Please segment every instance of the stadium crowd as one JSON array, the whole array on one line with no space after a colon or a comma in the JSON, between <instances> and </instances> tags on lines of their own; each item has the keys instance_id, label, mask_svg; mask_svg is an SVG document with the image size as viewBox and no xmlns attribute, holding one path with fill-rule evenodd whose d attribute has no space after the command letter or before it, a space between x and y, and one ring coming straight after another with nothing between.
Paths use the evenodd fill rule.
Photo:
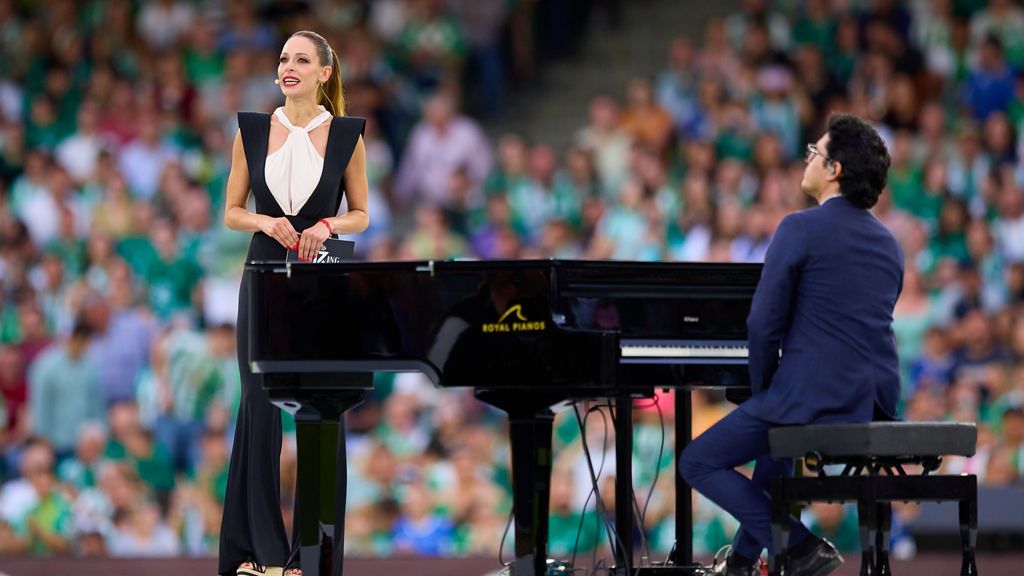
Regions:
<instances>
[{"instance_id":1,"label":"stadium crowd","mask_svg":"<svg viewBox=\"0 0 1024 576\"><path fill-rule=\"evenodd\" d=\"M233 324L247 235L226 230L220 218L237 110L271 111L282 100L272 74L282 40L295 29L323 32L341 55L348 114L365 117L371 228L357 239L359 257L368 259L559 258L760 262L782 216L810 205L799 189L806 143L817 139L830 112L849 111L872 121L889 146L893 160L888 189L874 212L894 233L905 251L906 273L894 323L902 363L904 418L978 421L978 455L946 462L947 469L975 473L987 486L1021 485L1024 468L1024 11L1015 0L744 0L742 11L707 23L703 37L672 40L663 70L588 102L588 120L564 151L513 133L490 142L476 118L499 113L510 83L530 78L548 55L570 54L587 31L573 10L606 8L615 23L615 2L533 2L529 0L270 0L0 1L0 514L0 554L150 556L215 554L239 381ZM475 401L470 390L436 390L417 374L381 377L372 398L350 415L348 549L350 554L497 554L512 506L503 415ZM598 553L607 545L580 447L581 431L571 412L558 415L551 501L551 556ZM669 395L638 404L634 472L649 547L662 556L671 548L673 533L671 406ZM611 511L612 441L607 412L592 404L585 433L603 468L601 497ZM806 513L842 549L857 549L856 517L842 506L814 505ZM730 540L735 522L705 502L697 501L696 550L707 555ZM700 391L695 393L694 432L701 432L732 408L720 398ZM283 513L289 518L294 495L295 443L286 441L282 472ZM912 554L914 545L903 528L915 511L905 506L896 521L897 553Z\"/></svg>"}]
</instances>

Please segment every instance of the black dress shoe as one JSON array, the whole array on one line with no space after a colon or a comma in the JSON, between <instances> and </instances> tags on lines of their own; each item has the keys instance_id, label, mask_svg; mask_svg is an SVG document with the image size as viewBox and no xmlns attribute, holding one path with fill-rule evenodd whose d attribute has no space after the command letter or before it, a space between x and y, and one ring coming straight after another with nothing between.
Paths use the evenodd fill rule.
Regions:
<instances>
[{"instance_id":1,"label":"black dress shoe","mask_svg":"<svg viewBox=\"0 0 1024 576\"><path fill-rule=\"evenodd\" d=\"M786 576L825 576L836 570L843 562L843 558L831 543L821 538L811 551L802 556L788 558Z\"/></svg>"}]
</instances>

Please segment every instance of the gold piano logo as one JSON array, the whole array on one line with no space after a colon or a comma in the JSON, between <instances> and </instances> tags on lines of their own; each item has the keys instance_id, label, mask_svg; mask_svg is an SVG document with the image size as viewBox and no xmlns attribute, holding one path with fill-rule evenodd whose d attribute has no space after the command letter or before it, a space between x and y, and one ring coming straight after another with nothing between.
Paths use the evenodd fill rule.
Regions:
<instances>
[{"instance_id":1,"label":"gold piano logo","mask_svg":"<svg viewBox=\"0 0 1024 576\"><path fill-rule=\"evenodd\" d=\"M516 304L505 311L496 323L484 323L481 327L483 333L531 332L545 331L546 327L546 322L542 320L536 321L528 320L523 313L521 304Z\"/></svg>"}]
</instances>

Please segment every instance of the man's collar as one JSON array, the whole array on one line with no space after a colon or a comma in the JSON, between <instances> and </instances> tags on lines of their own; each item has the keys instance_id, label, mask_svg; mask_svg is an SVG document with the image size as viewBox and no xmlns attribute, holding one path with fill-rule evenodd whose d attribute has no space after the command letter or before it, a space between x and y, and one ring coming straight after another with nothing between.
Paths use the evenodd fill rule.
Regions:
<instances>
[{"instance_id":1,"label":"man's collar","mask_svg":"<svg viewBox=\"0 0 1024 576\"><path fill-rule=\"evenodd\" d=\"M827 202L836 198L838 198L842 197L842 193L836 193L831 195L830 195L820 200L819 205L820 206L824 205Z\"/></svg>"}]
</instances>

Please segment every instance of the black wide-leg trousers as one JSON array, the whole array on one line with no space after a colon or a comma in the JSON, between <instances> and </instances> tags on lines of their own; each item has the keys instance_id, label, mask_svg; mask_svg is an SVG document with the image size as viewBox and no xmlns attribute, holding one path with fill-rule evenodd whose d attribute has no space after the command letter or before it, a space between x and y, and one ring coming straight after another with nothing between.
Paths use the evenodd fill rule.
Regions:
<instances>
[{"instance_id":1,"label":"black wide-leg trousers","mask_svg":"<svg viewBox=\"0 0 1024 576\"><path fill-rule=\"evenodd\" d=\"M224 575L234 575L239 564L249 561L266 566L286 566L295 542L289 542L281 513L280 492L280 457L282 442L281 411L271 403L261 384L262 376L251 372L248 362L249 334L248 309L250 273L245 271L241 282L237 323L237 345L242 391L229 466L229 472L221 528L218 573Z\"/></svg>"}]
</instances>

